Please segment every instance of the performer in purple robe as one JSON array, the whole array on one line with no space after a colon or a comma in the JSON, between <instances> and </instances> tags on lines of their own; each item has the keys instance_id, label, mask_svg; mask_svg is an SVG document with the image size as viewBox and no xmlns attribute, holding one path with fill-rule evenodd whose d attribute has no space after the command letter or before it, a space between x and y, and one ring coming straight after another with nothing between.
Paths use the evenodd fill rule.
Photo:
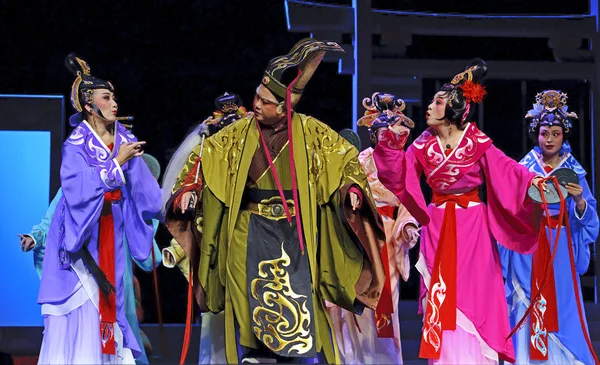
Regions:
<instances>
[{"instance_id":1,"label":"performer in purple robe","mask_svg":"<svg viewBox=\"0 0 600 365\"><path fill-rule=\"evenodd\" d=\"M132 257L138 261L144 261L151 253L154 231L152 219L158 217L161 207L160 188L142 159L144 142L140 142L117 121L117 104L114 97L114 88L111 83L91 76L89 66L81 59L70 53L66 60L67 66L76 76L71 92L71 102L77 113L70 118L70 124L75 128L64 144L60 176L64 196L58 202L48 235L38 302L42 307L45 331L38 364L78 364L133 363L140 353L140 349L125 316L124 299L125 237Z\"/></svg>"}]
</instances>

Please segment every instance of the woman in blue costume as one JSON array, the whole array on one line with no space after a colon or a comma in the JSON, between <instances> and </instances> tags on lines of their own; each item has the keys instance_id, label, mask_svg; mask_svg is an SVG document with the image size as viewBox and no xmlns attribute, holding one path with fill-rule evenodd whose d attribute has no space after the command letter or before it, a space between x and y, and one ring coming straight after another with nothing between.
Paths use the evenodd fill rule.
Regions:
<instances>
[{"instance_id":1,"label":"woman in blue costume","mask_svg":"<svg viewBox=\"0 0 600 365\"><path fill-rule=\"evenodd\" d=\"M549 204L550 227L546 226L546 239L541 235L539 247L533 255L522 255L499 246L508 304L511 325L516 326L524 314L541 287L541 292L529 316L515 334L514 341L517 364L595 364L595 356L588 345L589 335L583 305L579 276L588 270L590 259L590 245L597 239L599 226L596 203L586 180L586 172L572 154L567 138L572 128L571 119L577 119L577 114L567 111L567 94L554 90L547 90L537 95L533 110L529 111L525 118L530 119L529 133L536 146L519 162L537 174L547 177L560 168L567 168L575 172L579 182L567 184L565 220L570 224L570 238L564 221L558 233L559 204ZM555 259L550 261L556 238L560 234ZM573 246L570 254L569 242ZM543 283L544 272L547 278ZM577 300L581 303L579 310Z\"/></svg>"}]
</instances>

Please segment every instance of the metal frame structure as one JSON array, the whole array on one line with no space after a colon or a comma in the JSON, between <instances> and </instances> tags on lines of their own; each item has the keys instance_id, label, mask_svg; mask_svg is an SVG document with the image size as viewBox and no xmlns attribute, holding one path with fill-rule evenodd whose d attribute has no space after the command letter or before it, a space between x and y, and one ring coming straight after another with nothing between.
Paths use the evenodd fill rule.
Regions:
<instances>
[{"instance_id":1,"label":"metal frame structure","mask_svg":"<svg viewBox=\"0 0 600 365\"><path fill-rule=\"evenodd\" d=\"M590 14L560 16L448 14L380 10L372 9L371 0L352 0L352 6L326 4L305 0L285 0L288 32L309 33L314 38L339 42L346 52L340 59L338 55L327 55L324 60L338 63L338 73L353 76L353 125L356 132L355 121L359 118L363 97L381 89L399 95L410 105L421 105L422 89L422 80L426 78L445 78L464 67L468 60L404 59L407 46L411 45L413 35L433 35L473 37L547 38L555 61L502 61L486 60L490 68L488 79L537 80L587 80L590 84L590 133L592 170L590 174L594 194L600 191L600 164L594 156L600 156L600 145L593 142L600 141L600 127L596 125L600 118L600 40L597 0L590 0ZM595 303L599 300L600 257L595 254ZM386 50L375 56L380 51L373 46L373 35L380 36ZM359 130L359 134L364 144L368 140L367 131ZM579 49L583 39L589 42L589 49ZM352 43L347 45L342 41L346 35L351 35ZM594 253L599 249L596 243Z\"/></svg>"}]
</instances>

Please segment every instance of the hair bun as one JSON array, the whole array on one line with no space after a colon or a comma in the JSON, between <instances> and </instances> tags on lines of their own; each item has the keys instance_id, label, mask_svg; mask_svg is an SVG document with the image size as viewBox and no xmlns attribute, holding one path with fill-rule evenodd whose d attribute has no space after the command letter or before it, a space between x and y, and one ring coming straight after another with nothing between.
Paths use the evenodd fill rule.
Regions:
<instances>
[{"instance_id":1,"label":"hair bun","mask_svg":"<svg viewBox=\"0 0 600 365\"><path fill-rule=\"evenodd\" d=\"M483 59L479 58L474 58L466 65L465 71L471 69L472 81L476 83L482 83L482 80L486 77L487 73L487 68L488 70L487 64Z\"/></svg>"}]
</instances>

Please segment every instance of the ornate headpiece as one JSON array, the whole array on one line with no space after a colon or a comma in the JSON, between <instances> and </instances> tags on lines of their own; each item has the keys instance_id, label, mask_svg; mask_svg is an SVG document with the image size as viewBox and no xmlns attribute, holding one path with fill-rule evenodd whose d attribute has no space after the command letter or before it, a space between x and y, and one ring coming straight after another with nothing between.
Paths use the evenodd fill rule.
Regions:
<instances>
[{"instance_id":1,"label":"ornate headpiece","mask_svg":"<svg viewBox=\"0 0 600 365\"><path fill-rule=\"evenodd\" d=\"M221 95L215 99L214 104L217 110L213 112L213 115L203 121L203 123L209 126L210 135L214 134L235 121L244 117L251 115L252 113L248 113L246 109L243 105L242 99L236 94L230 94L226 92L222 95Z\"/></svg>"},{"instance_id":2,"label":"ornate headpiece","mask_svg":"<svg viewBox=\"0 0 600 365\"><path fill-rule=\"evenodd\" d=\"M357 121L357 126L361 126L368 127L370 133L373 134L380 128L389 126L398 122L399 121L407 127L414 128L414 122L409 118L403 114L403 112L406 106L404 101L402 99L398 99L392 94L376 92L369 98L363 98L363 105L366 110L364 116Z\"/></svg>"},{"instance_id":3,"label":"ornate headpiece","mask_svg":"<svg viewBox=\"0 0 600 365\"><path fill-rule=\"evenodd\" d=\"M291 90L291 100L293 106L297 103L306 85L314 73L321 61L327 51L338 52L345 52L336 42L326 42L320 41L310 38L304 38L295 44L288 54L274 58L270 61L264 73L261 83L273 93L279 101L285 101L287 85L283 83L282 78L284 71L295 66L299 70L300 74L293 86Z\"/></svg>"},{"instance_id":4,"label":"ornate headpiece","mask_svg":"<svg viewBox=\"0 0 600 365\"><path fill-rule=\"evenodd\" d=\"M530 119L529 126L529 133L534 140L537 140L537 135L540 126L559 126L563 128L565 136L569 134L572 127L571 118L578 119L577 113L572 112L568 112L567 100L568 95L558 90L546 90L536 95L536 102L531 110L526 114L525 118Z\"/></svg>"},{"instance_id":5,"label":"ornate headpiece","mask_svg":"<svg viewBox=\"0 0 600 365\"><path fill-rule=\"evenodd\" d=\"M481 59L475 59L469 63L464 71L454 76L450 82L443 85L441 90L448 92L448 102L453 109L462 110L461 123L465 122L469 116L471 111L471 104L478 104L482 102L484 97L487 93L485 89L480 82L487 72L487 64ZM462 98L464 98L464 103Z\"/></svg>"},{"instance_id":6,"label":"ornate headpiece","mask_svg":"<svg viewBox=\"0 0 600 365\"><path fill-rule=\"evenodd\" d=\"M70 96L72 106L78 112L70 118L70 124L74 126L80 123L82 119L83 106L92 103L92 95L94 89L107 89L114 93L114 87L110 82L95 77L90 74L90 67L84 60L78 57L73 52L66 56L65 62L66 66L76 77L72 85Z\"/></svg>"},{"instance_id":7,"label":"ornate headpiece","mask_svg":"<svg viewBox=\"0 0 600 365\"><path fill-rule=\"evenodd\" d=\"M442 89L446 90L448 89L453 90L460 89L468 104L472 102L478 104L482 102L484 97L487 93L484 86L474 81L473 80L473 73L480 69L482 65L474 65L469 67L464 71L454 76L450 83L444 85ZM449 97L451 101L455 96L451 90Z\"/></svg>"}]
</instances>

